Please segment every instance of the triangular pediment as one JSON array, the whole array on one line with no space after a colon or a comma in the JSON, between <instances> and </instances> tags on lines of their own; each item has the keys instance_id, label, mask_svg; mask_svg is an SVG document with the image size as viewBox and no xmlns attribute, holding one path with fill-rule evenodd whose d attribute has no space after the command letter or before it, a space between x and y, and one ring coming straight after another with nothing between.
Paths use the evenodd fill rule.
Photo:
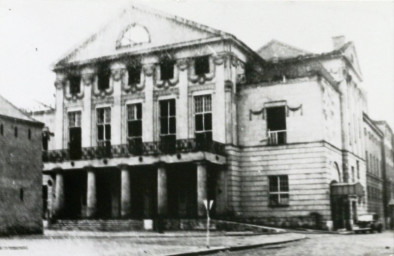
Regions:
<instances>
[{"instance_id":1,"label":"triangular pediment","mask_svg":"<svg viewBox=\"0 0 394 256\"><path fill-rule=\"evenodd\" d=\"M355 47L353 43L351 42L350 42L341 49L343 56L345 56L351 64L359 76L361 77L362 75L360 66L359 61Z\"/></svg>"},{"instance_id":2,"label":"triangular pediment","mask_svg":"<svg viewBox=\"0 0 394 256\"><path fill-rule=\"evenodd\" d=\"M179 44L216 37L227 34L223 32L179 17L166 14L146 7L142 7L133 5L126 9L118 16L96 33L89 38L78 47L74 49L54 65L62 65L70 63L84 62L88 60L130 52L144 51L153 48L157 49L163 46L170 45Z\"/></svg>"}]
</instances>

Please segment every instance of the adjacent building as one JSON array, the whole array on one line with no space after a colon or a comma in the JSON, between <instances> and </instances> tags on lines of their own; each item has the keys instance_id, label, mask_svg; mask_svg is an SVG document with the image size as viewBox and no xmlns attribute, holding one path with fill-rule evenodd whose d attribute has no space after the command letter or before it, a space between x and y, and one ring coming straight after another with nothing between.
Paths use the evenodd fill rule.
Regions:
<instances>
[{"instance_id":1,"label":"adjacent building","mask_svg":"<svg viewBox=\"0 0 394 256\"><path fill-rule=\"evenodd\" d=\"M38 122L22 112L2 97L0 95L0 198L0 234L7 234L42 233L42 207L41 203L42 191L42 160L41 133L43 128L43 124Z\"/></svg>"},{"instance_id":2,"label":"adjacent building","mask_svg":"<svg viewBox=\"0 0 394 256\"><path fill-rule=\"evenodd\" d=\"M365 158L367 169L367 188L368 208L368 212L376 214L380 217L381 221L385 219L384 208L384 175L385 175L383 163L384 151L384 147L382 147L383 142L384 138L384 134L372 120L364 113L364 123L365 121L364 134L366 146Z\"/></svg>"},{"instance_id":3,"label":"adjacent building","mask_svg":"<svg viewBox=\"0 0 394 256\"><path fill-rule=\"evenodd\" d=\"M374 122L383 133L382 150L383 154L382 155L383 181L383 194L382 196L383 200L386 223L386 228L394 228L394 137L393 132L391 128L386 121L376 121Z\"/></svg>"},{"instance_id":4,"label":"adjacent building","mask_svg":"<svg viewBox=\"0 0 394 256\"><path fill-rule=\"evenodd\" d=\"M217 218L237 219L270 225L289 226L306 226L332 229L351 227L358 215L368 213L366 147L364 131L367 109L365 93L361 87L362 77L354 44L341 37L333 38L333 51L321 54L314 54L274 40L255 52L233 35L181 18L132 5L114 20L57 62L54 67L56 94L52 146L43 154L45 181L53 184L53 207L49 210L57 219L120 219L165 218L192 219L203 217L205 213L203 199L214 200L212 214Z\"/></svg>"}]
</instances>

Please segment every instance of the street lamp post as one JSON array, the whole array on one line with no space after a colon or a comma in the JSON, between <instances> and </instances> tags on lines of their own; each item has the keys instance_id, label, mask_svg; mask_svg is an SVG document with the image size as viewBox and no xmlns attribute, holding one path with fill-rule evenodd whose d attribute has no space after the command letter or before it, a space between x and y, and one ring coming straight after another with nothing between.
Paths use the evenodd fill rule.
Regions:
<instances>
[{"instance_id":1,"label":"street lamp post","mask_svg":"<svg viewBox=\"0 0 394 256\"><path fill-rule=\"evenodd\" d=\"M209 250L210 246L210 239L209 241L210 235L209 231L210 221L210 217L209 212L212 207L214 201L212 200L204 200L203 202L207 212L207 230L206 241L206 245Z\"/></svg>"}]
</instances>

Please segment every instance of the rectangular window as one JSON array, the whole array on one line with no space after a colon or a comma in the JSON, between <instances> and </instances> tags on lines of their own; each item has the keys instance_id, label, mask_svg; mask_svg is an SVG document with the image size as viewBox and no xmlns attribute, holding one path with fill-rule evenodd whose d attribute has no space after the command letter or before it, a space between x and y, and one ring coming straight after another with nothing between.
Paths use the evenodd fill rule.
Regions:
<instances>
[{"instance_id":1,"label":"rectangular window","mask_svg":"<svg viewBox=\"0 0 394 256\"><path fill-rule=\"evenodd\" d=\"M80 75L70 75L69 79L70 85L70 93L73 95L80 93L80 89L81 77Z\"/></svg>"},{"instance_id":2,"label":"rectangular window","mask_svg":"<svg viewBox=\"0 0 394 256\"><path fill-rule=\"evenodd\" d=\"M142 106L141 102L136 104L132 104L127 106L127 115L128 133L128 137L129 149L130 153L134 154L138 154L142 153Z\"/></svg>"},{"instance_id":3,"label":"rectangular window","mask_svg":"<svg viewBox=\"0 0 394 256\"><path fill-rule=\"evenodd\" d=\"M277 176L268 176L269 180L269 205L272 206L288 206L289 204L289 191L288 176L286 175L281 175Z\"/></svg>"},{"instance_id":4,"label":"rectangular window","mask_svg":"<svg viewBox=\"0 0 394 256\"><path fill-rule=\"evenodd\" d=\"M80 111L76 111L74 112L69 112L68 115L69 124L69 128L74 128L81 127L81 113Z\"/></svg>"},{"instance_id":5,"label":"rectangular window","mask_svg":"<svg viewBox=\"0 0 394 256\"><path fill-rule=\"evenodd\" d=\"M176 136L176 112L175 99L171 99L169 100L164 100L160 101L160 132L161 150L166 153L170 153L175 152Z\"/></svg>"},{"instance_id":6,"label":"rectangular window","mask_svg":"<svg viewBox=\"0 0 394 256\"><path fill-rule=\"evenodd\" d=\"M80 111L77 111L73 112L69 112L68 114L69 136L69 154L71 159L74 160L80 159L82 151L81 122L81 113Z\"/></svg>"},{"instance_id":7,"label":"rectangular window","mask_svg":"<svg viewBox=\"0 0 394 256\"><path fill-rule=\"evenodd\" d=\"M111 108L107 107L105 108L98 108L97 111L97 143L99 147L102 147L108 149L106 150L110 150L111 132Z\"/></svg>"},{"instance_id":8,"label":"rectangular window","mask_svg":"<svg viewBox=\"0 0 394 256\"><path fill-rule=\"evenodd\" d=\"M160 65L160 73L161 75L160 80L166 80L173 79L174 77L174 61L168 60L164 60Z\"/></svg>"},{"instance_id":9,"label":"rectangular window","mask_svg":"<svg viewBox=\"0 0 394 256\"><path fill-rule=\"evenodd\" d=\"M268 142L269 145L273 145L284 144L286 143L286 109L283 105L282 107L271 107L266 109L267 117Z\"/></svg>"},{"instance_id":10,"label":"rectangular window","mask_svg":"<svg viewBox=\"0 0 394 256\"><path fill-rule=\"evenodd\" d=\"M194 63L195 75L203 75L209 73L210 69L209 64L209 56L201 56L203 57L198 57L194 59Z\"/></svg>"},{"instance_id":11,"label":"rectangular window","mask_svg":"<svg viewBox=\"0 0 394 256\"><path fill-rule=\"evenodd\" d=\"M357 179L360 180L360 165L358 160L356 161L357 175Z\"/></svg>"},{"instance_id":12,"label":"rectangular window","mask_svg":"<svg viewBox=\"0 0 394 256\"><path fill-rule=\"evenodd\" d=\"M108 89L110 86L110 71L108 67L103 65L103 66L100 67L98 73L98 89L102 91Z\"/></svg>"},{"instance_id":13,"label":"rectangular window","mask_svg":"<svg viewBox=\"0 0 394 256\"><path fill-rule=\"evenodd\" d=\"M209 145L212 140L212 104L211 95L203 95L201 96L196 96L194 99L195 107L194 111L195 119L195 135L197 146L203 148Z\"/></svg>"},{"instance_id":14,"label":"rectangular window","mask_svg":"<svg viewBox=\"0 0 394 256\"><path fill-rule=\"evenodd\" d=\"M355 182L355 171L354 166L351 166L352 177L352 181Z\"/></svg>"},{"instance_id":15,"label":"rectangular window","mask_svg":"<svg viewBox=\"0 0 394 256\"><path fill-rule=\"evenodd\" d=\"M140 83L141 70L141 66L137 65L138 66L132 66L128 67L127 72L128 70L128 83L129 85L136 84Z\"/></svg>"}]
</instances>

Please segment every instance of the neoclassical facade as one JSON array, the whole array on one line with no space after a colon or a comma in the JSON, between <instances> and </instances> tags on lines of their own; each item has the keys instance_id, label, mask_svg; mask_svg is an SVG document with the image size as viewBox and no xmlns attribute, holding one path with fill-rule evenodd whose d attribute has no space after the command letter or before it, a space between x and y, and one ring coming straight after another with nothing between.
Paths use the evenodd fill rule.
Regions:
<instances>
[{"instance_id":1,"label":"neoclassical facade","mask_svg":"<svg viewBox=\"0 0 394 256\"><path fill-rule=\"evenodd\" d=\"M273 41L256 52L232 35L177 17L140 7L132 6L54 65L56 94L52 148L43 152L45 182L50 182L51 215L59 219L136 219L161 217L182 219L203 217L205 213L203 199L215 200L212 213L217 218L240 219L272 225L293 226L311 226L323 228L342 228L353 223L359 214L367 213L365 150L363 127L363 112L367 112L364 91L359 87L362 80L354 45L338 37L334 42L335 50L324 54L312 54L278 42Z\"/></svg>"}]
</instances>

